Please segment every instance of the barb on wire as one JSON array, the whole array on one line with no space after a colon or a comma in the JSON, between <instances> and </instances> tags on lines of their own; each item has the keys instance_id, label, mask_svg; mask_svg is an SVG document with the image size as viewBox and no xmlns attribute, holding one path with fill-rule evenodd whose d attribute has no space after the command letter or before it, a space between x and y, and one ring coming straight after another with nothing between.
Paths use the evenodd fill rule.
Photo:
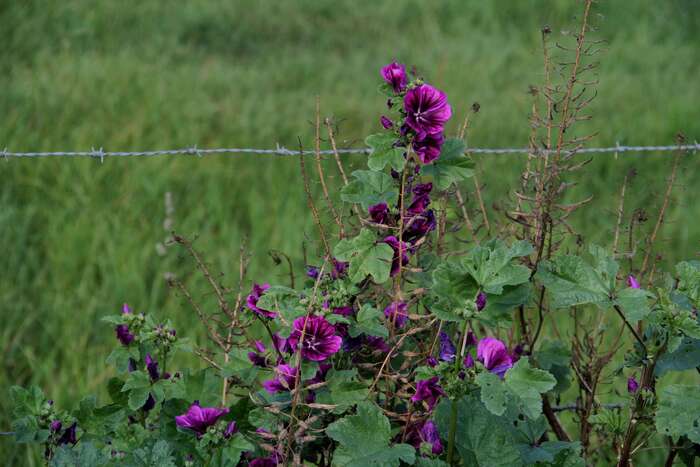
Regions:
<instances>
[{"instance_id":1,"label":"barb on wire","mask_svg":"<svg viewBox=\"0 0 700 467\"><path fill-rule=\"evenodd\" d=\"M189 155L196 155L200 157L209 154L231 155L236 154L265 154L285 157L302 155L314 155L315 151L311 150L299 151L292 151L283 146L278 145L273 149L239 148L198 148L196 144L189 148L176 149L137 151L104 151L101 146L98 150L84 151L11 152L6 148L0 152L0 156L6 159L11 158L69 157L90 157L99 158L102 163L106 157L143 157ZM623 153L664 152L700 150L700 143L680 145L632 146L621 146L617 143L611 147L581 148L571 152L577 154L605 153L616 154ZM529 148L467 148L467 154L492 154L496 155L511 154L529 154ZM334 150L323 150L319 153L325 155L342 154L369 154L370 148L349 148ZM537 155L545 155L550 154L552 150L540 150Z\"/></svg>"}]
</instances>

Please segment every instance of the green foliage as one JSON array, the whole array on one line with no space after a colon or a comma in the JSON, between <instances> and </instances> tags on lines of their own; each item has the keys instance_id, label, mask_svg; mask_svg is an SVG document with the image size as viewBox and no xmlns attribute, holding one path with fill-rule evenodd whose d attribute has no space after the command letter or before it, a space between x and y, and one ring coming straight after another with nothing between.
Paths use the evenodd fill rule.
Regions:
<instances>
[{"instance_id":1,"label":"green foliage","mask_svg":"<svg viewBox=\"0 0 700 467\"><path fill-rule=\"evenodd\" d=\"M371 149L367 163L369 168L374 171L381 171L387 164L392 168L397 171L403 170L406 161L404 156L405 148L393 146L397 139L396 136L390 133L379 133L367 137L365 142Z\"/></svg>"},{"instance_id":2,"label":"green foliage","mask_svg":"<svg viewBox=\"0 0 700 467\"><path fill-rule=\"evenodd\" d=\"M686 436L695 443L700 444L700 394L695 386L677 384L668 386L660 390L658 407L655 419L656 427L658 431L671 437L676 441L682 436Z\"/></svg>"},{"instance_id":3,"label":"green foliage","mask_svg":"<svg viewBox=\"0 0 700 467\"><path fill-rule=\"evenodd\" d=\"M591 260L587 261L578 256L568 255L561 255L550 261L542 261L535 277L546 286L552 301L552 305L556 308L565 308L584 305L595 305L602 309L606 309L616 306L620 307L628 321L633 324L642 319L649 313L648 299L652 295L642 289L624 288L617 288L616 281L619 265L604 249L593 244L589 248Z\"/></svg>"},{"instance_id":4,"label":"green foliage","mask_svg":"<svg viewBox=\"0 0 700 467\"><path fill-rule=\"evenodd\" d=\"M351 182L341 190L341 199L346 202L360 204L365 211L369 206L383 202L390 205L395 203L398 197L398 192L395 187L393 180L389 175L383 172L379 172L362 170L358 170L351 173L355 180Z\"/></svg>"},{"instance_id":5,"label":"green foliage","mask_svg":"<svg viewBox=\"0 0 700 467\"><path fill-rule=\"evenodd\" d=\"M58 448L50 463L50 467L72 467L95 466L104 466L109 464L108 459L99 449L89 442L82 442L73 447L65 445ZM146 465L155 467L156 464L129 464L132 465ZM172 463L168 464L166 462L165 466L172 466Z\"/></svg>"},{"instance_id":6,"label":"green foliage","mask_svg":"<svg viewBox=\"0 0 700 467\"><path fill-rule=\"evenodd\" d=\"M474 164L473 160L464 154L465 148L465 143L460 138L447 138L442 147L439 159L428 165L422 169L422 173L428 176L432 176L435 186L440 190L446 190L453 184L467 179L473 176Z\"/></svg>"},{"instance_id":7,"label":"green foliage","mask_svg":"<svg viewBox=\"0 0 700 467\"><path fill-rule=\"evenodd\" d=\"M538 418L542 412L542 406L541 395L553 389L558 381L547 371L531 367L528 357L523 357L506 373L504 382L497 375L487 372L483 372L477 375L476 382L481 387L481 400L489 411L493 414L499 416L504 414L510 402L516 404L523 413L532 419Z\"/></svg>"},{"instance_id":8,"label":"green foliage","mask_svg":"<svg viewBox=\"0 0 700 467\"><path fill-rule=\"evenodd\" d=\"M530 272L528 268L517 263L517 259L531 253L532 247L526 242L515 242L510 248L501 240L493 240L481 246L476 246L462 259L445 261L436 267L433 276L431 304L433 313L441 319L449 321L458 321L475 312L474 301L479 290L483 290L487 295L487 309L484 310L484 320L503 318L510 319L505 313L528 300L529 294L529 287L525 285L529 280Z\"/></svg>"},{"instance_id":9,"label":"green foliage","mask_svg":"<svg viewBox=\"0 0 700 467\"><path fill-rule=\"evenodd\" d=\"M333 251L334 256L339 260L351 262L348 274L351 280L356 283L361 282L367 275L371 276L376 283L380 284L386 282L389 278L391 266L391 261L393 257L393 249L387 244L379 241L374 233L367 229L362 229L359 235L351 239L343 239L336 246Z\"/></svg>"},{"instance_id":10,"label":"green foliage","mask_svg":"<svg viewBox=\"0 0 700 467\"><path fill-rule=\"evenodd\" d=\"M555 340L547 340L542 343L535 354L535 358L540 368L549 372L556 378L557 384L552 390L558 393L563 393L570 385L570 371L571 351L563 342Z\"/></svg>"},{"instance_id":11,"label":"green foliage","mask_svg":"<svg viewBox=\"0 0 700 467\"><path fill-rule=\"evenodd\" d=\"M362 334L365 334L371 336L388 337L388 330L381 320L384 314L379 310L368 304L364 304L357 313L356 322L351 325L348 331L351 337L356 337Z\"/></svg>"},{"instance_id":12,"label":"green foliage","mask_svg":"<svg viewBox=\"0 0 700 467\"><path fill-rule=\"evenodd\" d=\"M326 428L326 433L340 445L333 453L333 466L361 467L363 466L398 467L402 461L412 465L415 459L415 451L412 446L405 444L390 445L391 429L389 421L374 404L367 402L357 404L357 413L343 418L333 423Z\"/></svg>"}]
</instances>

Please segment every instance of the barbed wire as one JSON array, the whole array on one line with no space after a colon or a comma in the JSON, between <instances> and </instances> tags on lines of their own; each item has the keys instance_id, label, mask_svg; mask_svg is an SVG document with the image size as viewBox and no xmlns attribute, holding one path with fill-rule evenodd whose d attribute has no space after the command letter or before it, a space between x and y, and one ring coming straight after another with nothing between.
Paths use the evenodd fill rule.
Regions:
<instances>
[{"instance_id":1,"label":"barbed wire","mask_svg":"<svg viewBox=\"0 0 700 467\"><path fill-rule=\"evenodd\" d=\"M12 152L5 149L0 152L0 157L7 159L12 158L81 157L97 158L101 161L109 157L147 157L188 155L192 156L248 154L263 154L281 156L313 155L317 152L310 150L291 150L283 146L270 149L242 148L199 148L195 146L178 149L136 151L104 151L102 147L98 149L93 148L89 151L57 151L35 152ZM700 143L677 145L633 146L619 145L608 147L580 148L564 152L568 154L578 154L607 153L612 154L636 152L663 152L700 150ZM528 154L532 150L528 148L467 148L465 152L473 154L493 154L497 155L510 154ZM350 148L337 150L337 154L370 154L370 148ZM541 155L551 154L556 151L539 149L536 154ZM334 150L322 150L319 154L326 155L334 154Z\"/></svg>"}]
</instances>

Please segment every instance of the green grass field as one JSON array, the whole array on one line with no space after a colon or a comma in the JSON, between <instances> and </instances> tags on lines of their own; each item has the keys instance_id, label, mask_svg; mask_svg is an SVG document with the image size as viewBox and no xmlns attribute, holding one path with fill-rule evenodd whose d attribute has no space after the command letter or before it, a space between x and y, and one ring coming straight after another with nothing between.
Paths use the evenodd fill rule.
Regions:
<instances>
[{"instance_id":1,"label":"green grass field","mask_svg":"<svg viewBox=\"0 0 700 467\"><path fill-rule=\"evenodd\" d=\"M551 24L556 38L575 27L580 4L570 0L489 2L473 1L224 1L161 2L154 0L93 2L68 0L61 2L5 2L0 7L3 53L0 57L0 146L13 150L118 150L185 147L274 147L276 143L295 148L299 136L308 148L312 143L315 96L320 96L323 115L339 121L342 146L359 146L366 135L378 129L385 100L376 92L379 67L393 59L416 65L431 82L447 92L456 116L449 127L453 132L473 101L482 105L469 136L470 146L526 146L528 133L529 85L542 82L540 27ZM0 330L0 431L9 430L7 389L14 384L39 384L60 404L72 405L85 393L97 390L112 375L103 362L115 337L109 326L100 323L100 316L116 312L125 300L137 309L169 315L184 329L195 320L177 297L169 292L162 275L167 271L190 271L178 252L157 253L156 244L164 239L164 193L173 193L175 230L200 239L196 243L217 270L235 276L240 242L245 238L254 256L249 278L274 282L286 274L266 254L271 248L290 253L298 268L302 265L301 242L316 235L300 182L298 162L292 158L241 156L105 160L0 160L0 308L2 315ZM610 2L601 2L593 18L596 37L608 40L599 73L598 97L591 109L595 119L578 130L598 132L591 145L638 144L672 144L679 129L692 140L699 137L700 10L695 0ZM609 245L620 181L631 168L639 170L628 199L654 216L670 165L670 154L597 156L579 179L574 195L594 194L594 203L573 220L583 236ZM664 259L667 263L698 256L700 206L691 198L700 182L697 159L687 158L679 178L679 188L663 231ZM478 158L488 204L506 205L523 163L520 156L486 156ZM0 455L6 465L32 465L32 454L0 436ZM360 164L362 156L349 156L347 165Z\"/></svg>"}]
</instances>

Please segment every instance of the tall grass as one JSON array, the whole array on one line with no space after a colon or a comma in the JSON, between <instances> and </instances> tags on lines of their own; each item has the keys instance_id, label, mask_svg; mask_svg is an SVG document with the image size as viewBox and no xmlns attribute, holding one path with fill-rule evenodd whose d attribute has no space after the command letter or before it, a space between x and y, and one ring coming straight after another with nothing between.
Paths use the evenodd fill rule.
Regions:
<instances>
[{"instance_id":1,"label":"tall grass","mask_svg":"<svg viewBox=\"0 0 700 467\"><path fill-rule=\"evenodd\" d=\"M145 0L114 2L6 2L0 5L3 51L0 57L0 145L13 150L166 148L192 146L296 146L297 136L310 147L315 96L320 95L323 114L335 116L343 145L359 145L360 137L377 128L384 101L376 92L379 66L394 58L415 65L448 93L456 115L451 130L474 100L482 107L471 128L470 146L526 146L529 82L541 82L539 28L549 23L557 34L571 24L578 5L572 1L481 2L456 0L439 2L263 1L169 3ZM168 292L162 274L189 270L175 251L159 257L154 245L163 238L163 194L173 193L176 230L199 237L197 244L218 270L234 274L240 242L245 239L255 256L250 277L273 280L286 274L265 255L270 248L295 253L300 243L314 236L295 160L262 156L199 159L61 160L0 161L0 308L2 312L0 394L14 384L38 383L60 404L70 404L110 376L102 360L114 337L98 319L128 300L136 309L172 315L185 325L189 318L179 299ZM594 21L599 35L609 41L601 62L599 96L592 109L596 119L588 127L599 132L593 143L671 144L675 131L682 130L692 139L700 133L697 106L700 94L695 78L700 70L700 13L692 1L645 2L603 2ZM607 244L619 182L632 167L640 171L627 199L651 210L659 204L668 165L668 155L624 156L597 155L573 194L594 194L596 209L585 210L573 221L583 235ZM671 208L664 234L667 262L696 256L700 226L687 220L700 216L700 207L687 197L700 178L690 159L678 182L688 188ZM523 162L516 156L479 157L487 204L504 204ZM29 454L0 437L0 456L11 465L34 462ZM7 398L0 396L0 432L9 424ZM297 268L303 259L294 255Z\"/></svg>"}]
</instances>

